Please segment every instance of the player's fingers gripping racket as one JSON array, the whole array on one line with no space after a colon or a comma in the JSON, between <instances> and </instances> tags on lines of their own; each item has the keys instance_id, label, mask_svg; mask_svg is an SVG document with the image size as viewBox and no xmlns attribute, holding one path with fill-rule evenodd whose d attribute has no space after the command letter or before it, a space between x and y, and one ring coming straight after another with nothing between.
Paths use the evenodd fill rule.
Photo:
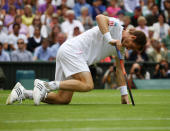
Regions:
<instances>
[{"instance_id":1,"label":"player's fingers gripping racket","mask_svg":"<svg viewBox=\"0 0 170 131\"><path fill-rule=\"evenodd\" d=\"M126 71L124 65L121 53L120 52L115 45L117 53L117 54L120 61L121 68L124 75L125 80L127 85L127 87L130 97L131 101L133 106L135 106L134 100L133 97L130 86L128 82Z\"/></svg>"}]
</instances>

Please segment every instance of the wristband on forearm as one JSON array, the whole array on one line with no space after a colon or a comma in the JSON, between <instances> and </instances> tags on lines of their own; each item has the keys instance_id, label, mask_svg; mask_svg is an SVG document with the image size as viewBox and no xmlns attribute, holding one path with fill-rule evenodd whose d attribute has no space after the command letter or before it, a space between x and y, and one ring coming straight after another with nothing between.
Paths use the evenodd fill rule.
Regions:
<instances>
[{"instance_id":1,"label":"wristband on forearm","mask_svg":"<svg viewBox=\"0 0 170 131\"><path fill-rule=\"evenodd\" d=\"M110 32L108 32L103 35L104 37L104 39L106 42L107 43L111 42L113 40L111 36Z\"/></svg>"},{"instance_id":2,"label":"wristband on forearm","mask_svg":"<svg viewBox=\"0 0 170 131\"><path fill-rule=\"evenodd\" d=\"M121 86L119 87L121 95L127 95L128 94L127 87L128 86Z\"/></svg>"}]
</instances>

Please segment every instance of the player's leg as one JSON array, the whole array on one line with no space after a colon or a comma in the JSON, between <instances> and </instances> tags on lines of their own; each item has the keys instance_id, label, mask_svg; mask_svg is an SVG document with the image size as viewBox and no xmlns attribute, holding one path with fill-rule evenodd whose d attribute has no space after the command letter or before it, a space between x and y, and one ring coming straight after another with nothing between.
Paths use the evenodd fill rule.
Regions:
<instances>
[{"instance_id":1,"label":"player's leg","mask_svg":"<svg viewBox=\"0 0 170 131\"><path fill-rule=\"evenodd\" d=\"M67 104L71 101L72 97L74 91L82 92L83 91L89 91L93 89L93 82L92 77L90 72L82 72L75 74L71 76L72 78L73 79L61 81L60 87L58 88L55 83L59 81L52 81L52 83L50 82L48 82L52 84L49 84L40 80L35 80L35 85L33 93L34 103L37 105L41 104L40 103L40 101L45 102L51 104ZM59 93L58 94L54 93L46 93L53 90L56 90L59 89Z\"/></svg>"},{"instance_id":2,"label":"player's leg","mask_svg":"<svg viewBox=\"0 0 170 131\"><path fill-rule=\"evenodd\" d=\"M44 100L42 101L49 104L69 104L71 102L73 94L74 93L70 91L66 91L60 90L56 93L52 92L48 93L47 98Z\"/></svg>"},{"instance_id":3,"label":"player's leg","mask_svg":"<svg viewBox=\"0 0 170 131\"><path fill-rule=\"evenodd\" d=\"M20 82L17 82L16 84L9 95L6 101L6 104L12 104L16 101L18 101L22 102L22 100L27 99L33 99L33 91L31 90L27 90L22 86Z\"/></svg>"}]
</instances>

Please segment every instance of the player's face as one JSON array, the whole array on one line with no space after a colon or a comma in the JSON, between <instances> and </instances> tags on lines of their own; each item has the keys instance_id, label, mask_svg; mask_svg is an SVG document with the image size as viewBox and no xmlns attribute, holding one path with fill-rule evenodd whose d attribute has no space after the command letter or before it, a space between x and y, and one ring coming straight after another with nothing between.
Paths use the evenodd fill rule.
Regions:
<instances>
[{"instance_id":1,"label":"player's face","mask_svg":"<svg viewBox=\"0 0 170 131\"><path fill-rule=\"evenodd\" d=\"M133 50L139 51L141 47L141 46L136 44L135 42L134 44L134 40L136 37L132 35L130 35L124 39L122 43L124 47L125 46L129 51L130 49Z\"/></svg>"}]
</instances>

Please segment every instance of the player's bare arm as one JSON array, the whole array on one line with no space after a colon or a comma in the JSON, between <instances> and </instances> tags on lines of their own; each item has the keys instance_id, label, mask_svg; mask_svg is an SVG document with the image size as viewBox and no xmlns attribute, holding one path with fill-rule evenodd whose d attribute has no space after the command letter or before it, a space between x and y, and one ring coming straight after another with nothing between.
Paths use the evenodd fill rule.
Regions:
<instances>
[{"instance_id":1,"label":"player's bare arm","mask_svg":"<svg viewBox=\"0 0 170 131\"><path fill-rule=\"evenodd\" d=\"M99 28L101 32L104 36L107 42L112 45L115 46L120 50L121 46L122 46L120 40L116 40L112 39L109 31L109 18L108 17L101 14L96 17L96 18L98 25Z\"/></svg>"}]
</instances>

